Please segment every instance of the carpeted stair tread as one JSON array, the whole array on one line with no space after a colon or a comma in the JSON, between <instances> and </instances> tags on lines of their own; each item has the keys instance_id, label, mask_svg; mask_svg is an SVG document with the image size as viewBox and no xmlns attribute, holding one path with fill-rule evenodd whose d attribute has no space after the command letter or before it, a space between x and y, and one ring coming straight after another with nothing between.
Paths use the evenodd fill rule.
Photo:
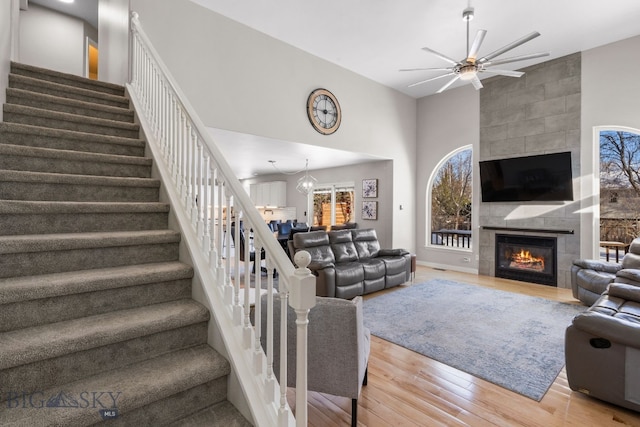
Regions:
<instances>
[{"instance_id":1,"label":"carpeted stair tread","mask_svg":"<svg viewBox=\"0 0 640 427\"><path fill-rule=\"evenodd\" d=\"M0 369L6 369L17 366L103 346L114 343L121 342L171 329L208 321L209 313L206 307L190 299L180 300L123 310L70 320L0 333Z\"/></svg>"},{"instance_id":2,"label":"carpeted stair tread","mask_svg":"<svg viewBox=\"0 0 640 427\"><path fill-rule=\"evenodd\" d=\"M0 200L0 214L31 214L76 213L132 213L139 212L146 213L169 212L170 209L168 203L152 202L75 202L53 201L28 201Z\"/></svg>"},{"instance_id":3,"label":"carpeted stair tread","mask_svg":"<svg viewBox=\"0 0 640 427\"><path fill-rule=\"evenodd\" d=\"M33 276L25 276L0 279L0 304L7 304L37 299L49 298L78 293L92 292L151 283L191 278L193 274L193 268L181 262L176 261L172 262L155 263L117 267L56 273Z\"/></svg>"},{"instance_id":4,"label":"carpeted stair tread","mask_svg":"<svg viewBox=\"0 0 640 427\"><path fill-rule=\"evenodd\" d=\"M125 108L129 108L129 100L125 97L121 95L115 95L96 91L57 83L21 75L9 73L9 87L43 93L64 98L75 99L93 103L108 105L116 107Z\"/></svg>"},{"instance_id":5,"label":"carpeted stair tread","mask_svg":"<svg viewBox=\"0 0 640 427\"><path fill-rule=\"evenodd\" d=\"M94 162L143 166L150 167L152 164L152 159L142 157L82 152L70 150L65 150L7 144L0 144L0 156L17 156L32 157L54 159L62 159L75 161Z\"/></svg>"},{"instance_id":6,"label":"carpeted stair tread","mask_svg":"<svg viewBox=\"0 0 640 427\"><path fill-rule=\"evenodd\" d=\"M172 427L248 427L252 426L229 401L224 401L204 409L188 417L181 419L169 425Z\"/></svg>"},{"instance_id":7,"label":"carpeted stair tread","mask_svg":"<svg viewBox=\"0 0 640 427\"><path fill-rule=\"evenodd\" d=\"M83 152L88 151L98 153L127 155L128 152L136 152L132 155L143 156L145 144L144 140L107 135L102 135L61 129L57 129L17 123L0 122L0 144L7 143L16 145L39 146L46 148L63 149Z\"/></svg>"},{"instance_id":8,"label":"carpeted stair tread","mask_svg":"<svg viewBox=\"0 0 640 427\"><path fill-rule=\"evenodd\" d=\"M59 184L68 184L104 186L141 187L160 187L160 181L156 179L148 178L120 177L111 177L87 175L79 175L22 171L0 170L0 181L11 182L37 182Z\"/></svg>"},{"instance_id":9,"label":"carpeted stair tread","mask_svg":"<svg viewBox=\"0 0 640 427\"><path fill-rule=\"evenodd\" d=\"M165 203L153 202L85 202L0 200L0 235L18 235L93 232L146 230L156 230L166 228L168 224L169 205Z\"/></svg>"},{"instance_id":10,"label":"carpeted stair tread","mask_svg":"<svg viewBox=\"0 0 640 427\"><path fill-rule=\"evenodd\" d=\"M6 92L7 94L7 103L27 106L92 117L129 122L133 122L134 118L134 114L133 110L121 107L117 107L93 103L36 92L14 88L8 88Z\"/></svg>"},{"instance_id":11,"label":"carpeted stair tread","mask_svg":"<svg viewBox=\"0 0 640 427\"><path fill-rule=\"evenodd\" d=\"M142 157L105 154L27 146L23 145L0 144L0 169L36 172L57 173L100 176L136 177L148 178L151 174L152 159Z\"/></svg>"},{"instance_id":12,"label":"carpeted stair tread","mask_svg":"<svg viewBox=\"0 0 640 427\"><path fill-rule=\"evenodd\" d=\"M0 420L8 425L25 426L73 426L90 425L104 421L98 409L113 407L113 400L106 394L111 391L115 398L118 413L126 417L127 413L161 401L163 406L171 405L171 397L208 383L221 379L230 372L229 363L206 344L186 349L169 353L146 361L133 364L126 367L106 372L44 391L43 396L61 397L57 402L62 402L65 397L75 396L77 402L82 401L78 398L81 392L103 391L101 402L84 409L76 407L21 408L17 410L4 408L0 409Z\"/></svg>"},{"instance_id":13,"label":"carpeted stair tread","mask_svg":"<svg viewBox=\"0 0 640 427\"><path fill-rule=\"evenodd\" d=\"M122 85L90 79L72 74L56 71L35 66L16 62L11 62L11 67L10 69L12 73L70 86L80 87L95 91L108 93L123 96L124 94L124 88Z\"/></svg>"},{"instance_id":14,"label":"carpeted stair tread","mask_svg":"<svg viewBox=\"0 0 640 427\"><path fill-rule=\"evenodd\" d=\"M0 236L0 255L5 254L31 252L60 251L84 249L130 246L169 243L176 243L180 241L180 233L170 230L145 230L141 231L103 232L46 234L34 235Z\"/></svg>"},{"instance_id":15,"label":"carpeted stair tread","mask_svg":"<svg viewBox=\"0 0 640 427\"><path fill-rule=\"evenodd\" d=\"M133 138L139 138L139 124L135 123L131 123L115 120L110 120L67 113L20 105L12 104L4 104L3 110L4 114L4 121L38 125L61 129L82 131L91 134L100 134Z\"/></svg>"}]
</instances>

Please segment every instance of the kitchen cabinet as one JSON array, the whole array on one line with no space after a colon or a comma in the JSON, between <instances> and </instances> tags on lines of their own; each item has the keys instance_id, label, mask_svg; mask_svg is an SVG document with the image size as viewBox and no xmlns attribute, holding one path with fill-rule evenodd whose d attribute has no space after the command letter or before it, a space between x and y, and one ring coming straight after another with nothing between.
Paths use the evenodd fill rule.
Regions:
<instances>
[{"instance_id":1,"label":"kitchen cabinet","mask_svg":"<svg viewBox=\"0 0 640 427\"><path fill-rule=\"evenodd\" d=\"M271 182L264 182L250 185L250 197L255 206L278 207L286 206L286 181L275 181Z\"/></svg>"}]
</instances>

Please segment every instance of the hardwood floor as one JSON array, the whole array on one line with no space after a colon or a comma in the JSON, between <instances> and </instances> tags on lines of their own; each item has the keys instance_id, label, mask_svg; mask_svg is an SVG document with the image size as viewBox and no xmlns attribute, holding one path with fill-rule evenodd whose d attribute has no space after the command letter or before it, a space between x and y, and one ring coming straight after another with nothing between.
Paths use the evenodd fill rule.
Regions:
<instances>
[{"instance_id":1,"label":"hardwood floor","mask_svg":"<svg viewBox=\"0 0 640 427\"><path fill-rule=\"evenodd\" d=\"M537 426L543 427L564 426L594 426L603 427L640 426L640 414L590 398L569 388L564 368L540 403L376 337L372 336L368 381L368 385L363 387L359 401L358 426ZM570 290L450 271L444 271L418 266L414 283L420 283L433 278L444 278L559 301L575 303ZM345 426L350 425L351 415L351 399L309 392L309 426L316 427ZM289 393L289 401L293 406L293 393Z\"/></svg>"}]
</instances>

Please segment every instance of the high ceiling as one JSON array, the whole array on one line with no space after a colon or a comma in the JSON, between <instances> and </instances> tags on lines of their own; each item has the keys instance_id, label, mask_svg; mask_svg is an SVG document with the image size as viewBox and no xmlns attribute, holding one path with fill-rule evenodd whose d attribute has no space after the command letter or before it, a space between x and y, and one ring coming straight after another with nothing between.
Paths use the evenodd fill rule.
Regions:
<instances>
[{"instance_id":1,"label":"high ceiling","mask_svg":"<svg viewBox=\"0 0 640 427\"><path fill-rule=\"evenodd\" d=\"M31 3L46 7L50 9L56 10L65 14L77 17L87 22L97 29L98 27L98 0L77 0L72 3L66 3L59 0L28 0L28 3Z\"/></svg>"},{"instance_id":2,"label":"high ceiling","mask_svg":"<svg viewBox=\"0 0 640 427\"><path fill-rule=\"evenodd\" d=\"M470 23L471 39L480 28L488 31L479 53L485 55L533 31L541 32L541 36L497 58L501 58L540 52L550 52L549 57L503 65L498 68L513 70L634 36L640 34L640 0L634 0L401 0L326 0L319 2L304 0L267 0L259 1L237 0L190 0L196 3L305 51L416 98L434 94L448 79L444 79L410 88L409 84L442 74L436 71L400 72L401 68L424 68L450 66L441 59L422 50L428 47L456 60L462 60L466 53L466 25L462 18L462 11L471 5L475 10L475 17ZM275 171L266 160L275 160L280 169L289 171L304 168L304 158L310 158L310 170L380 160L372 156L356 153L326 153L323 148L212 129L213 135L239 178ZM35 3L84 19L97 27L98 0L77 0L71 5L55 0L28 0ZM252 152L252 157L237 156L237 152ZM342 159L340 164L335 163L335 159ZM465 83L457 82L452 88ZM289 153L279 157L276 153Z\"/></svg>"},{"instance_id":3,"label":"high ceiling","mask_svg":"<svg viewBox=\"0 0 640 427\"><path fill-rule=\"evenodd\" d=\"M462 18L462 11L469 6L475 8L475 18L469 23L472 39L478 29L488 30L479 54L487 54L533 31L541 32L541 36L513 50L498 58L541 52L550 52L548 57L498 67L513 70L595 47L640 34L640 1L636 0L418 0L327 0L320 2L301 0L239 1L219 0L191 0L196 3L305 51L416 98L432 94L447 82L447 78L408 89L409 84L439 75L437 71L413 72L398 72L402 68L450 66L441 59L423 51L421 47L429 47L456 60L462 60L466 54L466 25Z\"/></svg>"}]
</instances>

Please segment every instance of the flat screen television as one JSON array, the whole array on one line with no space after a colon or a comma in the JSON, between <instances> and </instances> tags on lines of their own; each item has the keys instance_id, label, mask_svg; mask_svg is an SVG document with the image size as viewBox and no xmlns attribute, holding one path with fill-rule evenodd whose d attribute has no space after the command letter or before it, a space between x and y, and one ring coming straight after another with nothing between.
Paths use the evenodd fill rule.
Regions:
<instances>
[{"instance_id":1,"label":"flat screen television","mask_svg":"<svg viewBox=\"0 0 640 427\"><path fill-rule=\"evenodd\" d=\"M482 161L479 164L481 182L482 202L534 201L568 201L573 200L572 169L570 152L555 153L531 156Z\"/></svg>"}]
</instances>

